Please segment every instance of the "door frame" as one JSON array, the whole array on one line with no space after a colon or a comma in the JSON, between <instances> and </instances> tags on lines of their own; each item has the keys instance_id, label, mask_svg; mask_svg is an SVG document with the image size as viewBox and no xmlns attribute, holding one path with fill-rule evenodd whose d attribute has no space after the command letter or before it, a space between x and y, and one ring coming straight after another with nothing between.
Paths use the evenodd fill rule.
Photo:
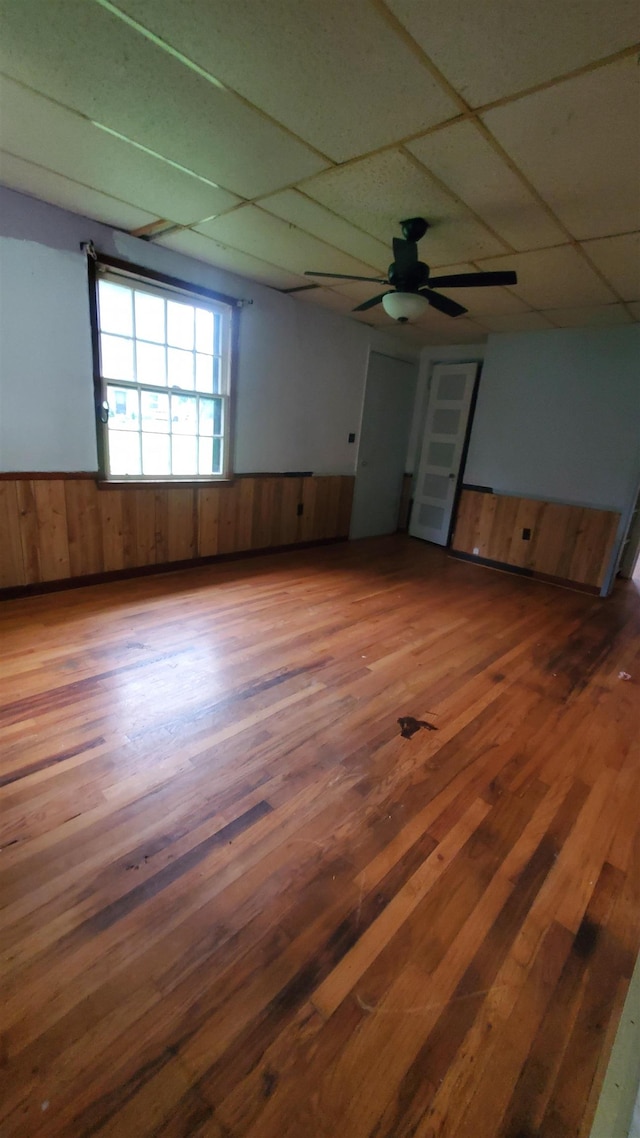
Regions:
<instances>
[{"instance_id":1,"label":"door frame","mask_svg":"<svg viewBox=\"0 0 640 1138\"><path fill-rule=\"evenodd\" d=\"M479 384L483 366L483 360L479 360L478 364L471 397L457 480L455 489L449 528L445 548L449 549L451 545L459 508L460 500L463 489L478 489L478 487L467 485L464 481L464 475L470 442L472 427L477 401ZM488 490L487 486L481 489Z\"/></svg>"}]
</instances>

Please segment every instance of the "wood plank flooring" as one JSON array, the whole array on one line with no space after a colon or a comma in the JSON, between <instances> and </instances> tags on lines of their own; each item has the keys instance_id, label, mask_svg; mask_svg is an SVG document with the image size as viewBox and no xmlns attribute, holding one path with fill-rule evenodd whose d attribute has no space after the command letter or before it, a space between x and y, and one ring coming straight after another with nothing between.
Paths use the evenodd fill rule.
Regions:
<instances>
[{"instance_id":1,"label":"wood plank flooring","mask_svg":"<svg viewBox=\"0 0 640 1138\"><path fill-rule=\"evenodd\" d=\"M606 601L465 564L411 538L394 537L273 556L16 601L0 605L0 860L1 942L0 1135L4 1138L468 1138L586 1138L640 941L638 686L640 679L640 591L628 581ZM427 719L439 728L401 738L397 718Z\"/></svg>"}]
</instances>

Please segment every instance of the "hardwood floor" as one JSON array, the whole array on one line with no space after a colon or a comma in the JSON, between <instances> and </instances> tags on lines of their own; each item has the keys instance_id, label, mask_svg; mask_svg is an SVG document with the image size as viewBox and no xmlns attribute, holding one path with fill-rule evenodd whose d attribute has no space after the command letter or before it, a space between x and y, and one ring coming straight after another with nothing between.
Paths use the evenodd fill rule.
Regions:
<instances>
[{"instance_id":1,"label":"hardwood floor","mask_svg":"<svg viewBox=\"0 0 640 1138\"><path fill-rule=\"evenodd\" d=\"M638 686L640 678L640 590L626 582L606 601L468 565L404 536L303 551L16 601L0 605L2 998L1 1138L282 1138L555 1138L587 1134L640 941ZM439 728L401 738L397 718L409 714Z\"/></svg>"}]
</instances>

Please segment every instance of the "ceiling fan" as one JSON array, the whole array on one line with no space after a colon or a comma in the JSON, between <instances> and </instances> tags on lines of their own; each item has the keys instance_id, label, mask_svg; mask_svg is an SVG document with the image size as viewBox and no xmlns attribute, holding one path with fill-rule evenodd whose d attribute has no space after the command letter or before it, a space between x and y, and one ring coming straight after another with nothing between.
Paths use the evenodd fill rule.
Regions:
<instances>
[{"instance_id":1,"label":"ceiling fan","mask_svg":"<svg viewBox=\"0 0 640 1138\"><path fill-rule=\"evenodd\" d=\"M421 315L428 305L452 317L459 316L469 311L453 300L434 291L436 287L446 288L503 286L517 284L517 274L513 271L478 272L430 277L429 266L418 260L417 242L423 237L430 225L424 218L417 217L400 222L403 238L393 238L393 250L394 260L389 267L387 278L354 276L308 271L304 275L336 279L367 281L391 285L391 289L367 300L354 308L353 312L364 311L381 303L388 315L400 323L404 323Z\"/></svg>"}]
</instances>

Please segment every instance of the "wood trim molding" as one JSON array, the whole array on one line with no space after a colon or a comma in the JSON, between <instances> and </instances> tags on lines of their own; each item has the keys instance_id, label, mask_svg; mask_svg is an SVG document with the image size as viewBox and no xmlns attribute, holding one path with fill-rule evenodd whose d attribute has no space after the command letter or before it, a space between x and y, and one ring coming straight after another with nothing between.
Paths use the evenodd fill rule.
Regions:
<instances>
[{"instance_id":1,"label":"wood trim molding","mask_svg":"<svg viewBox=\"0 0 640 1138\"><path fill-rule=\"evenodd\" d=\"M499 571L522 576L544 583L552 584L593 595L599 595L600 590L597 586L579 583L557 576L537 572L533 570L461 552L451 549L448 553L456 559L478 564Z\"/></svg>"},{"instance_id":2,"label":"wood trim molding","mask_svg":"<svg viewBox=\"0 0 640 1138\"><path fill-rule=\"evenodd\" d=\"M109 571L38 583L0 588L0 602L8 600L129 579L175 572L193 568L262 556L266 554L287 552L340 543L348 540L348 534L308 541L261 548L162 563Z\"/></svg>"},{"instance_id":3,"label":"wood trim molding","mask_svg":"<svg viewBox=\"0 0 640 1138\"><path fill-rule=\"evenodd\" d=\"M80 480L85 479L97 481L99 477L98 471L61 472L53 471L0 472L0 481L18 481L49 480Z\"/></svg>"}]
</instances>

